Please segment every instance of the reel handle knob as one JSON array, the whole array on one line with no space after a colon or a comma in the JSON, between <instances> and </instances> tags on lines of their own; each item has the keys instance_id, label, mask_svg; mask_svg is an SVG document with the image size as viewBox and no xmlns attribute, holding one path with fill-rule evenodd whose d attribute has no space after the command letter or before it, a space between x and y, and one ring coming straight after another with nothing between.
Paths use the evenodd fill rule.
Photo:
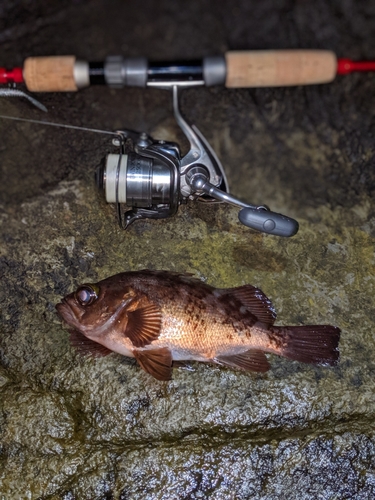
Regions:
<instances>
[{"instance_id":1,"label":"reel handle knob","mask_svg":"<svg viewBox=\"0 0 375 500\"><path fill-rule=\"evenodd\" d=\"M290 237L296 234L299 228L299 223L295 220L282 214L259 208L248 208L246 207L241 209L238 215L239 221L246 226L259 231L278 236L286 237Z\"/></svg>"}]
</instances>

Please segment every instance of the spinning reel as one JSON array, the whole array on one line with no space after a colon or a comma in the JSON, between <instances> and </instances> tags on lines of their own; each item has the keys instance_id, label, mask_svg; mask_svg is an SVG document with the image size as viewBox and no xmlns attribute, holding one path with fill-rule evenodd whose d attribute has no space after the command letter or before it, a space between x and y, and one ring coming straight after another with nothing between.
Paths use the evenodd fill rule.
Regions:
<instances>
[{"instance_id":1,"label":"spinning reel","mask_svg":"<svg viewBox=\"0 0 375 500\"><path fill-rule=\"evenodd\" d=\"M125 229L136 220L147 218L160 219L172 216L177 212L179 205L189 200L225 202L240 208L238 216L240 222L250 228L273 235L289 237L298 232L298 222L284 215L270 211L265 205L257 206L245 203L229 194L226 177L222 165L210 145L195 125L189 125L179 112L178 85L171 85L173 93L173 103L174 117L191 145L187 154L182 156L178 143L163 141L157 141L146 134L125 130L118 131L118 138L113 138L113 144L120 148L120 152L108 155L104 164L96 172L97 187L104 191L107 203L116 203L119 226ZM121 204L131 208L123 214Z\"/></svg>"},{"instance_id":2,"label":"spinning reel","mask_svg":"<svg viewBox=\"0 0 375 500\"><path fill-rule=\"evenodd\" d=\"M195 125L189 125L180 113L178 98L178 89L203 84L200 80L182 80L177 82L173 80L157 82L153 86L172 90L174 117L190 144L190 148L186 155L182 157L180 148L177 143L154 139L146 134L127 130L112 132L1 115L1 118L30 122L40 124L114 135L113 144L119 148L119 153L107 155L105 162L96 172L96 180L98 188L104 191L106 202L116 204L119 225L124 229L137 220L147 218L160 219L172 216L177 212L179 205L190 200L209 202L224 202L240 208L238 215L239 221L247 227L272 235L288 237L295 235L299 227L297 221L284 215L273 212L265 205L251 205L236 198L230 194L225 173L219 159L203 135ZM0 89L0 96L25 97L41 110L47 111L43 104L18 89ZM123 213L121 205L131 208Z\"/></svg>"}]
</instances>

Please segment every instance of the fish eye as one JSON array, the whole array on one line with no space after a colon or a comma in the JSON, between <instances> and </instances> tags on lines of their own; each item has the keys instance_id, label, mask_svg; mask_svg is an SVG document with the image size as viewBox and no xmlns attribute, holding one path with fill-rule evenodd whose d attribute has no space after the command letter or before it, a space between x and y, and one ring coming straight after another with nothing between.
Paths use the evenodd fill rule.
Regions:
<instances>
[{"instance_id":1,"label":"fish eye","mask_svg":"<svg viewBox=\"0 0 375 500\"><path fill-rule=\"evenodd\" d=\"M82 306L86 306L90 304L95 301L98 297L99 291L97 287L90 285L83 285L79 287L75 293L75 297L76 299Z\"/></svg>"}]
</instances>

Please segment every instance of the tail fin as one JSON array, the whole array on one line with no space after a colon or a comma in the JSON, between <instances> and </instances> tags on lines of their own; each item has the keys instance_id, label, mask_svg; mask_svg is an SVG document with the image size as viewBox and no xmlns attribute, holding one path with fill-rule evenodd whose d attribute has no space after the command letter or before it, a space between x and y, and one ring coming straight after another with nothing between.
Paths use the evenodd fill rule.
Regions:
<instances>
[{"instance_id":1,"label":"tail fin","mask_svg":"<svg viewBox=\"0 0 375 500\"><path fill-rule=\"evenodd\" d=\"M338 327L327 325L317 325L313 326L292 326L280 327L274 326L270 329L273 340L278 347L278 353L290 359L306 363L321 365L328 365L332 366L336 365L339 359L339 351L338 347L341 331Z\"/></svg>"}]
</instances>

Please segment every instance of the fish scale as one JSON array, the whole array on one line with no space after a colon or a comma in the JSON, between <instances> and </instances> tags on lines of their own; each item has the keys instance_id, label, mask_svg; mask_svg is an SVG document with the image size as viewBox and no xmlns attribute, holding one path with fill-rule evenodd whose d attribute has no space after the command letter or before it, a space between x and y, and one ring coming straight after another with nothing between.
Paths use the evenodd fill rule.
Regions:
<instances>
[{"instance_id":1,"label":"fish scale","mask_svg":"<svg viewBox=\"0 0 375 500\"><path fill-rule=\"evenodd\" d=\"M228 321L228 317L224 311L214 307L211 303L212 294L200 300L196 300L193 308L185 307L183 303L179 304L175 300L170 302L167 306L162 306L163 318L163 325L162 332L159 338L152 343L152 345L166 345L173 350L189 352L189 356L198 356L210 359L216 354L222 351L237 350L237 344L243 345L247 341L251 344L251 332L238 322L235 327L232 321ZM204 307L201 306L203 301L205 302ZM186 359L195 359L190 357Z\"/></svg>"}]
</instances>

